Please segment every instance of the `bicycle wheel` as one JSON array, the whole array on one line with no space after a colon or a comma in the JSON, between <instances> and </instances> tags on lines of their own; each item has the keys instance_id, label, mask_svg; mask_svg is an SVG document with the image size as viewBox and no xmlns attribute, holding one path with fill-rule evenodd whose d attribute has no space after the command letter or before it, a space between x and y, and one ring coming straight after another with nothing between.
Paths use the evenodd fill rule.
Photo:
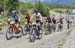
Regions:
<instances>
[{"instance_id":1,"label":"bicycle wheel","mask_svg":"<svg viewBox=\"0 0 75 48\"><path fill-rule=\"evenodd\" d=\"M30 38L30 42L34 42L36 37L36 32L35 34L36 30L34 29L32 29L30 33L30 37L28 38Z\"/></svg>"},{"instance_id":2,"label":"bicycle wheel","mask_svg":"<svg viewBox=\"0 0 75 48\"><path fill-rule=\"evenodd\" d=\"M51 32L52 29L50 28L52 28L50 24L48 27L48 31L50 35L52 31Z\"/></svg>"},{"instance_id":3,"label":"bicycle wheel","mask_svg":"<svg viewBox=\"0 0 75 48\"><path fill-rule=\"evenodd\" d=\"M19 34L21 35L19 35L21 38L23 31L23 30L21 26L19 26Z\"/></svg>"},{"instance_id":4,"label":"bicycle wheel","mask_svg":"<svg viewBox=\"0 0 75 48\"><path fill-rule=\"evenodd\" d=\"M27 33L27 27L25 25L24 28L23 35L26 35Z\"/></svg>"},{"instance_id":5,"label":"bicycle wheel","mask_svg":"<svg viewBox=\"0 0 75 48\"><path fill-rule=\"evenodd\" d=\"M38 39L42 39L42 30L40 30L38 34Z\"/></svg>"},{"instance_id":6,"label":"bicycle wheel","mask_svg":"<svg viewBox=\"0 0 75 48\"><path fill-rule=\"evenodd\" d=\"M6 35L6 39L9 40L13 38L13 28L11 27L10 26L7 30Z\"/></svg>"}]
</instances>

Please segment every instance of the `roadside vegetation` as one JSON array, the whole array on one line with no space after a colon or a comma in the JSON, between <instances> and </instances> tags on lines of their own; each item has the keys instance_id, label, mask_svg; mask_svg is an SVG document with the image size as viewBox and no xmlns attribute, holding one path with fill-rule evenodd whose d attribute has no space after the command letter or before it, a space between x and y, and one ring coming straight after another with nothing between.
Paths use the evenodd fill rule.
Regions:
<instances>
[{"instance_id":1,"label":"roadside vegetation","mask_svg":"<svg viewBox=\"0 0 75 48\"><path fill-rule=\"evenodd\" d=\"M70 13L71 9L75 9L75 6L70 6L59 4L43 4L39 1L41 0L38 0L36 4L30 3L32 2L27 2L25 3L18 0L0 0L0 12L3 11L4 13L4 15L0 17L0 20L2 20L6 22L7 21L6 17L7 19L7 16L11 16L12 14L12 10L16 10L20 15L22 17L24 17L26 13L30 13L31 17L32 15L32 14L34 10L34 9L38 9L40 13L41 13L43 17L49 16L50 14L49 10L50 11L52 11L52 10L59 13ZM24 21L25 22L23 18L21 21L23 25Z\"/></svg>"}]
</instances>

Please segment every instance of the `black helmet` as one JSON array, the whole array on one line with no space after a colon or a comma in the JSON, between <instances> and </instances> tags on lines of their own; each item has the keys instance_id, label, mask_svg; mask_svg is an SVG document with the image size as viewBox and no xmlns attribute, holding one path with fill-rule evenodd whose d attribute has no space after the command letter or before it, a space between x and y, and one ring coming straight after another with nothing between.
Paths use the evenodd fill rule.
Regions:
<instances>
[{"instance_id":1,"label":"black helmet","mask_svg":"<svg viewBox=\"0 0 75 48\"><path fill-rule=\"evenodd\" d=\"M39 12L38 9L35 9L34 12L37 13Z\"/></svg>"}]
</instances>

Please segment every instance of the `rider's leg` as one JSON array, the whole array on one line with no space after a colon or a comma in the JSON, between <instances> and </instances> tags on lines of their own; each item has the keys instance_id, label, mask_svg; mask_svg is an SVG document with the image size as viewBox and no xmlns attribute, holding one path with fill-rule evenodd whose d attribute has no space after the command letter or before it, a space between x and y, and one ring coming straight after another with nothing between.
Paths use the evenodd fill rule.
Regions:
<instances>
[{"instance_id":1,"label":"rider's leg","mask_svg":"<svg viewBox=\"0 0 75 48\"><path fill-rule=\"evenodd\" d=\"M15 27L14 27L16 31L14 32L19 32L19 21L17 20L15 20Z\"/></svg>"},{"instance_id":2,"label":"rider's leg","mask_svg":"<svg viewBox=\"0 0 75 48\"><path fill-rule=\"evenodd\" d=\"M15 20L15 24L18 29L19 26L19 21L17 20Z\"/></svg>"}]
</instances>

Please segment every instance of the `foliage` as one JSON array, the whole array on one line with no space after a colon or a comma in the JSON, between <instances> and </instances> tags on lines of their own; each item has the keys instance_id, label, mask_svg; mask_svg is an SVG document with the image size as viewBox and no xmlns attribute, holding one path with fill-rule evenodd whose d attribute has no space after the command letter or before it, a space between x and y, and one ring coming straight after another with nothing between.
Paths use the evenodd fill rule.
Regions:
<instances>
[{"instance_id":1,"label":"foliage","mask_svg":"<svg viewBox=\"0 0 75 48\"><path fill-rule=\"evenodd\" d=\"M32 3L28 2L26 3L20 2L20 11L22 14L26 14L25 13L29 11L27 10L34 8L34 5Z\"/></svg>"},{"instance_id":2,"label":"foliage","mask_svg":"<svg viewBox=\"0 0 75 48\"><path fill-rule=\"evenodd\" d=\"M47 6L44 6L43 3L42 5L40 1L38 1L37 7L36 7L42 15L43 16L49 16L49 10Z\"/></svg>"},{"instance_id":3,"label":"foliage","mask_svg":"<svg viewBox=\"0 0 75 48\"><path fill-rule=\"evenodd\" d=\"M57 4L49 4L48 7L49 5L50 9L59 8L63 9L61 8L67 9L71 9L71 8L75 9L75 6L69 5Z\"/></svg>"},{"instance_id":4,"label":"foliage","mask_svg":"<svg viewBox=\"0 0 75 48\"><path fill-rule=\"evenodd\" d=\"M64 13L64 11L60 10L55 10L55 12L62 13Z\"/></svg>"},{"instance_id":5,"label":"foliage","mask_svg":"<svg viewBox=\"0 0 75 48\"><path fill-rule=\"evenodd\" d=\"M70 14L71 10L69 9L68 8L65 12L66 14Z\"/></svg>"},{"instance_id":6,"label":"foliage","mask_svg":"<svg viewBox=\"0 0 75 48\"><path fill-rule=\"evenodd\" d=\"M8 10L8 15L11 15L13 10L14 10L18 11L19 9L19 0L9 0L7 4Z\"/></svg>"}]
</instances>

